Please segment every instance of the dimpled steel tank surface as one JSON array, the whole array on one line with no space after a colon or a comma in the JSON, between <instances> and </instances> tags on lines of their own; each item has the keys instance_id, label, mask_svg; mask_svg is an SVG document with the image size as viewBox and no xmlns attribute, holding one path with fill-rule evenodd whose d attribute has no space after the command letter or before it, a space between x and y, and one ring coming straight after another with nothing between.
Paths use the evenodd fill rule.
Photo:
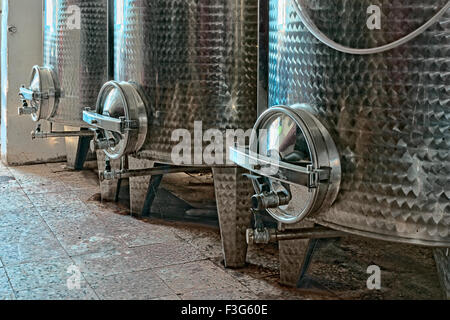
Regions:
<instances>
[{"instance_id":1,"label":"dimpled steel tank surface","mask_svg":"<svg viewBox=\"0 0 450 320\"><path fill-rule=\"evenodd\" d=\"M130 1L116 0L115 53L115 80L135 82L139 85L147 100L149 116L149 133L140 153L140 157L171 163L171 151L178 142L171 141L173 131L177 129L186 129L190 131L194 141L194 121L203 121L203 131L212 128L224 131L228 129L250 129L256 119L257 75L257 19L258 13L257 1L243 0L236 1L222 0L177 1L173 0L149 1Z\"/></svg>"},{"instance_id":2,"label":"dimpled steel tank surface","mask_svg":"<svg viewBox=\"0 0 450 320\"><path fill-rule=\"evenodd\" d=\"M44 16L44 66L52 68L62 91L62 96L54 113L49 119L50 121L73 126L85 127L86 123L82 121L83 108L95 106L99 90L107 78L107 0L46 0Z\"/></svg>"},{"instance_id":3,"label":"dimpled steel tank surface","mask_svg":"<svg viewBox=\"0 0 450 320\"><path fill-rule=\"evenodd\" d=\"M408 43L387 52L370 55L352 55L336 51L323 44L310 33L292 8L289 0L270 1L270 34L269 99L270 106L304 103L311 105L315 114L328 129L339 150L342 166L342 178L339 195L331 208L312 217L320 224L351 233L380 239L435 246L450 246L450 123L449 88L450 38L449 11L423 34ZM321 31L337 43L354 48L372 48L392 42L410 33L425 23L446 4L448 0L407 0L401 1L379 0L307 0L308 13ZM370 31L366 25L369 5L378 5L382 10L382 29Z\"/></svg>"}]
</instances>

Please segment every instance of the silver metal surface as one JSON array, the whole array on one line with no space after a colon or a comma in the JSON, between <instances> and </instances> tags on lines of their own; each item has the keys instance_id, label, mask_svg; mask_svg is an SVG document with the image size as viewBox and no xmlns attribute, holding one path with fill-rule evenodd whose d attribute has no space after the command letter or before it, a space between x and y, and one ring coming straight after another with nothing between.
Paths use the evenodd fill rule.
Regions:
<instances>
[{"instance_id":1,"label":"silver metal surface","mask_svg":"<svg viewBox=\"0 0 450 320\"><path fill-rule=\"evenodd\" d=\"M224 132L228 129L250 129L256 119L257 110L258 2L250 0L204 0L194 1L160 0L149 2L133 0L116 0L115 51L115 80L136 83L144 93L149 112L149 132L139 157L150 159L165 163L172 163L171 155L173 147L180 143L171 139L173 131L177 129L186 129L192 134L192 142L206 146L201 137L194 138L194 121L203 121L203 131L213 128Z\"/></svg>"},{"instance_id":2,"label":"silver metal surface","mask_svg":"<svg viewBox=\"0 0 450 320\"><path fill-rule=\"evenodd\" d=\"M87 107L94 107L98 92L103 84L107 79L107 0L44 0L44 56L43 67L51 70L55 82L60 90L60 97L55 99L43 99L39 97L39 108L33 112L33 120L48 120L52 122L77 127L89 127L82 119L82 111ZM41 83L40 87L45 91L48 87L48 83Z\"/></svg>"},{"instance_id":3,"label":"silver metal surface","mask_svg":"<svg viewBox=\"0 0 450 320\"><path fill-rule=\"evenodd\" d=\"M342 163L342 182L339 196L331 209L322 212L314 218L316 222L346 232L379 239L423 245L448 247L450 240L450 151L448 76L448 65L450 60L449 11L441 20L415 39L395 49L379 54L363 56L346 54L330 48L317 40L305 27L287 1L273 0L270 4L270 27L269 106L306 103L312 106L312 111L331 134L338 148ZM334 41L348 47L370 48L390 43L417 29L433 16L446 4L448 0L406 1L372 0L349 1L345 0L307 0L308 14L321 30ZM366 27L367 9L370 5L378 5L382 10L382 29L370 30Z\"/></svg>"}]
</instances>

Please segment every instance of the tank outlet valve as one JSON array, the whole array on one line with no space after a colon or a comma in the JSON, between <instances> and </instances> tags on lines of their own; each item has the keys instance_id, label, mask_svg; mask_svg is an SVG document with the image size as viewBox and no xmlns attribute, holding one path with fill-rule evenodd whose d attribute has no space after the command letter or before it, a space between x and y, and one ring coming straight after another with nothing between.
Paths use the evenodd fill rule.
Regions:
<instances>
[{"instance_id":1,"label":"tank outlet valve","mask_svg":"<svg viewBox=\"0 0 450 320\"><path fill-rule=\"evenodd\" d=\"M270 192L264 192L260 194L254 195L252 198L252 203L253 209L260 211L273 208L277 208L281 206L288 205L291 200L291 195L287 192L283 192L285 191L279 192L272 191Z\"/></svg>"},{"instance_id":2,"label":"tank outlet valve","mask_svg":"<svg viewBox=\"0 0 450 320\"><path fill-rule=\"evenodd\" d=\"M119 176L120 178L120 172L114 171L116 170L110 170L112 171L105 170L104 172L100 173L100 180L103 181L109 181L117 179Z\"/></svg>"},{"instance_id":3,"label":"tank outlet valve","mask_svg":"<svg viewBox=\"0 0 450 320\"><path fill-rule=\"evenodd\" d=\"M276 234L276 230L270 230L266 228L262 228L264 229L247 229L246 234L247 245L260 244L269 244L272 240L272 234Z\"/></svg>"},{"instance_id":4,"label":"tank outlet valve","mask_svg":"<svg viewBox=\"0 0 450 320\"><path fill-rule=\"evenodd\" d=\"M91 141L91 150L96 151L101 150L105 150L109 148L114 148L117 144L115 140L113 139L108 139L104 138L102 139L95 139Z\"/></svg>"},{"instance_id":5,"label":"tank outlet valve","mask_svg":"<svg viewBox=\"0 0 450 320\"><path fill-rule=\"evenodd\" d=\"M29 106L24 104L24 106L18 108L18 115L22 116L23 115L30 115L34 114L37 110L37 109L33 107L29 107Z\"/></svg>"}]
</instances>

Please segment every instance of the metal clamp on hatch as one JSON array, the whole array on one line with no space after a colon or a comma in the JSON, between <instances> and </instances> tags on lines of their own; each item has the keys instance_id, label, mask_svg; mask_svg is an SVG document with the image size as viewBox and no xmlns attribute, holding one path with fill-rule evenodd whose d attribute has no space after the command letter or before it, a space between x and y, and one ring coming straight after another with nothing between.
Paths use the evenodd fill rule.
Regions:
<instances>
[{"instance_id":1,"label":"metal clamp on hatch","mask_svg":"<svg viewBox=\"0 0 450 320\"><path fill-rule=\"evenodd\" d=\"M34 121L45 120L49 120L55 114L59 101L62 96L62 93L60 89L56 78L52 69L47 67L34 66L31 74L29 87L22 86L20 89L19 94L22 105L18 109L19 115L31 115Z\"/></svg>"},{"instance_id":2,"label":"metal clamp on hatch","mask_svg":"<svg viewBox=\"0 0 450 320\"><path fill-rule=\"evenodd\" d=\"M341 178L341 165L338 151L328 131L313 113L312 108L306 105L295 105L290 107L282 106L273 107L262 114L255 125L248 149L234 147L230 149L230 160L253 173L249 176L256 192L252 199L254 210L267 210L274 218L283 223L294 224L313 214L329 208L336 199L339 190Z\"/></svg>"},{"instance_id":3,"label":"metal clamp on hatch","mask_svg":"<svg viewBox=\"0 0 450 320\"><path fill-rule=\"evenodd\" d=\"M144 143L147 135L148 123L147 109L136 84L127 82L122 82L110 81L103 86L99 94L95 111L88 109L83 110L83 121L90 125L95 129L96 133L93 143L93 148L97 150L104 150L107 157L113 160L119 159L123 156L140 150Z\"/></svg>"},{"instance_id":4,"label":"metal clamp on hatch","mask_svg":"<svg viewBox=\"0 0 450 320\"><path fill-rule=\"evenodd\" d=\"M101 115L95 112L93 112L88 108L83 111L83 121L91 125L97 129L101 129L122 134L123 134L130 130L139 129L138 121L126 120L125 117L115 118L108 116Z\"/></svg>"},{"instance_id":5,"label":"metal clamp on hatch","mask_svg":"<svg viewBox=\"0 0 450 320\"><path fill-rule=\"evenodd\" d=\"M261 176L287 183L305 186L309 189L317 188L320 182L328 181L330 174L330 168L323 168L315 169L312 165L308 165L305 167L295 165L277 160L277 159L265 157L259 154L253 153L247 148L236 148L230 147L230 160L231 160L238 165Z\"/></svg>"}]
</instances>

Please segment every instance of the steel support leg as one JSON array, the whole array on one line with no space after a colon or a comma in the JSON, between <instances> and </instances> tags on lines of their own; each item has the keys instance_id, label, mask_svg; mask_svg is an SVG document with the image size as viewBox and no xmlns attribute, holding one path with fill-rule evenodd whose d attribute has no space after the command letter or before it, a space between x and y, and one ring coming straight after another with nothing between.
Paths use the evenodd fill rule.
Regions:
<instances>
[{"instance_id":1,"label":"steel support leg","mask_svg":"<svg viewBox=\"0 0 450 320\"><path fill-rule=\"evenodd\" d=\"M78 171L83 170L84 164L87 158L88 154L90 150L90 143L93 137L65 137L67 160L67 166L70 168ZM77 128L65 127L66 132L72 129L79 129Z\"/></svg>"},{"instance_id":2,"label":"steel support leg","mask_svg":"<svg viewBox=\"0 0 450 320\"><path fill-rule=\"evenodd\" d=\"M152 176L144 176L142 177L133 177L129 179L130 189L130 210L133 215L138 216L142 214L146 200L150 183ZM135 170L153 168L155 165L154 161L145 160L129 157L129 170Z\"/></svg>"},{"instance_id":3,"label":"steel support leg","mask_svg":"<svg viewBox=\"0 0 450 320\"><path fill-rule=\"evenodd\" d=\"M296 287L304 274L305 274L311 261L312 247L315 244L309 239L300 239L296 240L285 240L279 241L279 251L280 273L280 284L291 287ZM311 228L315 225L312 223L304 222L299 225L298 224L288 228ZM287 228L287 226L282 226L281 229Z\"/></svg>"},{"instance_id":4,"label":"steel support leg","mask_svg":"<svg viewBox=\"0 0 450 320\"><path fill-rule=\"evenodd\" d=\"M142 217L149 217L151 213L151 209L154 201L156 197L158 189L161 184L163 179L163 175L155 175L151 177L148 188L145 200L141 214Z\"/></svg>"},{"instance_id":5,"label":"steel support leg","mask_svg":"<svg viewBox=\"0 0 450 320\"><path fill-rule=\"evenodd\" d=\"M435 249L434 254L438 272L439 277L444 294L445 299L450 300L450 248L448 249Z\"/></svg>"},{"instance_id":6,"label":"steel support leg","mask_svg":"<svg viewBox=\"0 0 450 320\"><path fill-rule=\"evenodd\" d=\"M250 211L251 205L251 197L254 192L249 179L242 175L247 172L239 168L213 168L213 172L221 233L224 258L226 267L236 268L245 266L247 252L246 233L246 229L251 226L251 215Z\"/></svg>"}]
</instances>

